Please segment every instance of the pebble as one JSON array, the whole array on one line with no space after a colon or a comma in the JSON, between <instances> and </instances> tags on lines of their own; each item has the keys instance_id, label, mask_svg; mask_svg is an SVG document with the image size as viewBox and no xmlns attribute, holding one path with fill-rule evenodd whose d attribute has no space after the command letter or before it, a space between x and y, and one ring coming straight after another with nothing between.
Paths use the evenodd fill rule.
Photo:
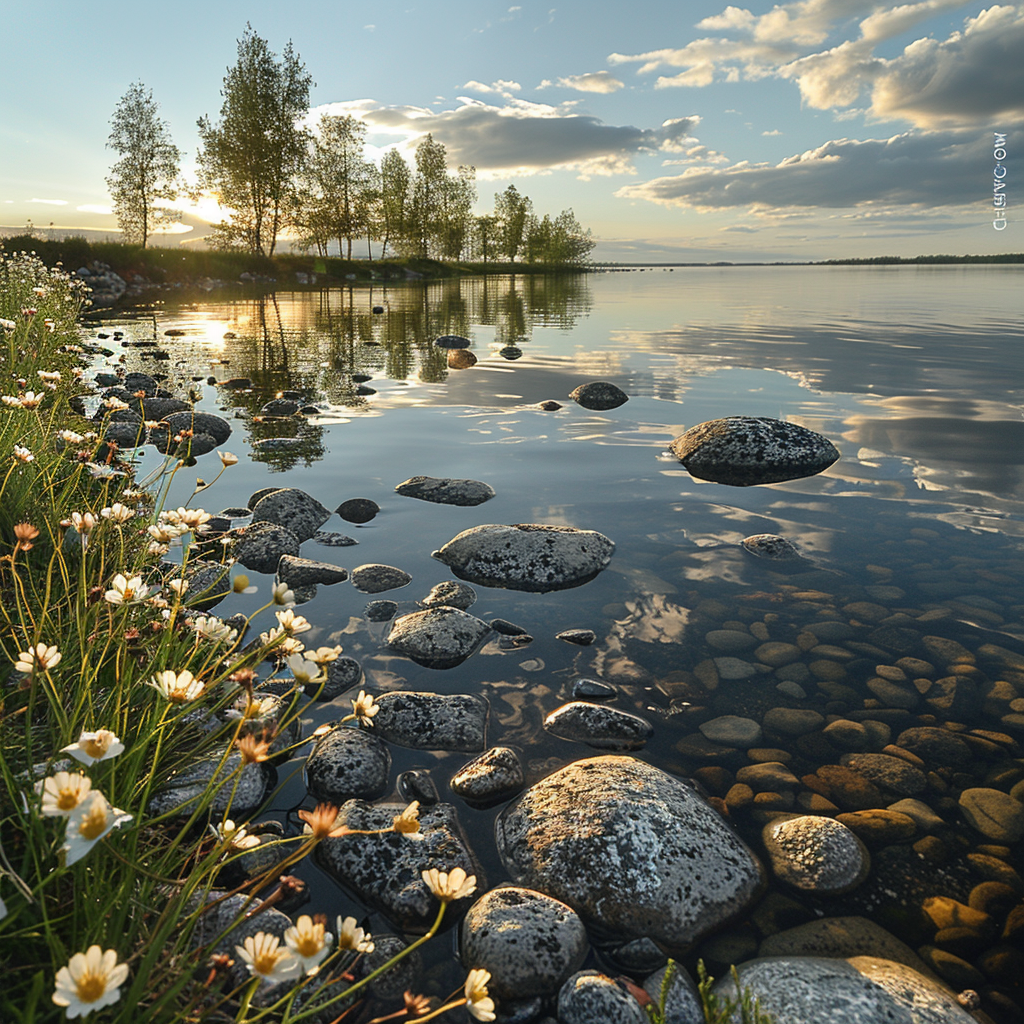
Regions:
<instances>
[{"instance_id":1,"label":"pebble","mask_svg":"<svg viewBox=\"0 0 1024 1024\"><path fill-rule=\"evenodd\" d=\"M569 395L578 405L589 410L606 411L619 407L628 401L628 395L614 384L607 382L592 382L578 386Z\"/></svg>"},{"instance_id":2,"label":"pebble","mask_svg":"<svg viewBox=\"0 0 1024 1024\"><path fill-rule=\"evenodd\" d=\"M586 678L580 678L574 681L572 688L572 696L577 699L603 700L614 699L618 694L616 688L602 681Z\"/></svg>"},{"instance_id":3,"label":"pebble","mask_svg":"<svg viewBox=\"0 0 1024 1024\"><path fill-rule=\"evenodd\" d=\"M611 978L596 971L588 970L572 975L564 984L559 992L557 1004L558 1021L562 1024L649 1024L649 1018L636 999Z\"/></svg>"},{"instance_id":4,"label":"pebble","mask_svg":"<svg viewBox=\"0 0 1024 1024\"><path fill-rule=\"evenodd\" d=\"M714 657L713 662L718 678L726 680L736 680L750 678L758 673L758 668L746 661L732 656Z\"/></svg>"},{"instance_id":5,"label":"pebble","mask_svg":"<svg viewBox=\"0 0 1024 1024\"><path fill-rule=\"evenodd\" d=\"M879 753L849 753L840 756L840 764L853 770L875 784L903 796L914 796L924 791L927 787L927 779L924 773L912 765L898 758Z\"/></svg>"},{"instance_id":6,"label":"pebble","mask_svg":"<svg viewBox=\"0 0 1024 1024\"><path fill-rule=\"evenodd\" d=\"M755 648L754 655L757 660L774 668L780 668L797 661L802 657L803 653L799 647L789 643L768 641Z\"/></svg>"},{"instance_id":7,"label":"pebble","mask_svg":"<svg viewBox=\"0 0 1024 1024\"><path fill-rule=\"evenodd\" d=\"M737 716L728 715L713 719L700 725L700 731L710 740L726 745L745 749L756 745L761 742L762 736L761 726L754 720Z\"/></svg>"},{"instance_id":8,"label":"pebble","mask_svg":"<svg viewBox=\"0 0 1024 1024\"><path fill-rule=\"evenodd\" d=\"M762 724L764 729L768 732L783 736L800 736L820 729L825 723L824 716L818 712L811 709L797 709L776 707L771 709L765 714Z\"/></svg>"},{"instance_id":9,"label":"pebble","mask_svg":"<svg viewBox=\"0 0 1024 1024\"><path fill-rule=\"evenodd\" d=\"M1010 844L1017 843L1024 835L1024 805L1007 793L991 788L980 787L966 789L960 794L959 806L964 819L974 828L989 839Z\"/></svg>"},{"instance_id":10,"label":"pebble","mask_svg":"<svg viewBox=\"0 0 1024 1024\"><path fill-rule=\"evenodd\" d=\"M422 606L429 607L444 605L466 611L477 601L477 595L475 590L466 584L455 581L445 581L433 587L426 597L419 602Z\"/></svg>"},{"instance_id":11,"label":"pebble","mask_svg":"<svg viewBox=\"0 0 1024 1024\"><path fill-rule=\"evenodd\" d=\"M650 722L637 715L618 709L583 701L574 701L563 705L546 716L543 723L544 730L560 738L583 743L594 748L619 751L641 749L653 734L654 728Z\"/></svg>"},{"instance_id":12,"label":"pebble","mask_svg":"<svg viewBox=\"0 0 1024 1024\"><path fill-rule=\"evenodd\" d=\"M596 641L597 637L596 633L592 630L584 629L568 629L560 632L556 634L556 639L579 646L587 646L591 645Z\"/></svg>"},{"instance_id":13,"label":"pebble","mask_svg":"<svg viewBox=\"0 0 1024 1024\"><path fill-rule=\"evenodd\" d=\"M491 748L459 769L449 782L452 791L470 803L477 805L489 805L512 797L522 789L525 779L523 769L516 752L510 748L498 746Z\"/></svg>"},{"instance_id":14,"label":"pebble","mask_svg":"<svg viewBox=\"0 0 1024 1024\"><path fill-rule=\"evenodd\" d=\"M380 510L380 506L374 500L363 498L351 498L342 503L335 511L343 520L356 524L364 524L373 520Z\"/></svg>"},{"instance_id":15,"label":"pebble","mask_svg":"<svg viewBox=\"0 0 1024 1024\"><path fill-rule=\"evenodd\" d=\"M837 820L820 816L796 816L768 823L762 831L762 839L776 877L795 888L821 895L838 895L851 891L864 881L870 870L870 854L856 834Z\"/></svg>"},{"instance_id":16,"label":"pebble","mask_svg":"<svg viewBox=\"0 0 1024 1024\"><path fill-rule=\"evenodd\" d=\"M784 764L777 762L764 762L742 767L736 773L737 782L750 786L753 791L758 792L779 790L799 785L800 781Z\"/></svg>"},{"instance_id":17,"label":"pebble","mask_svg":"<svg viewBox=\"0 0 1024 1024\"><path fill-rule=\"evenodd\" d=\"M870 845L884 846L909 841L917 832L916 822L908 815L882 808L860 810L841 814L834 819L849 827L861 840Z\"/></svg>"}]
</instances>

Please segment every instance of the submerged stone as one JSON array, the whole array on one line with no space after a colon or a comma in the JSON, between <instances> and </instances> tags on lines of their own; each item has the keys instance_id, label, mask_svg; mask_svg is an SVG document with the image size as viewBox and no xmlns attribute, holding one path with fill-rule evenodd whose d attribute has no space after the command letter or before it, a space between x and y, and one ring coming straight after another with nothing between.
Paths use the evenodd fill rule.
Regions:
<instances>
[{"instance_id":1,"label":"submerged stone","mask_svg":"<svg viewBox=\"0 0 1024 1024\"><path fill-rule=\"evenodd\" d=\"M819 474L839 459L840 453L828 439L800 425L766 417L732 416L705 422L689 429L671 443L670 450L694 477L733 486L747 486L780 482Z\"/></svg>"},{"instance_id":2,"label":"submerged stone","mask_svg":"<svg viewBox=\"0 0 1024 1024\"><path fill-rule=\"evenodd\" d=\"M464 531L431 555L448 566L461 578L481 585L541 593L575 587L590 581L609 564L615 547L610 539L595 531L535 524L497 525L487 524Z\"/></svg>"}]
</instances>

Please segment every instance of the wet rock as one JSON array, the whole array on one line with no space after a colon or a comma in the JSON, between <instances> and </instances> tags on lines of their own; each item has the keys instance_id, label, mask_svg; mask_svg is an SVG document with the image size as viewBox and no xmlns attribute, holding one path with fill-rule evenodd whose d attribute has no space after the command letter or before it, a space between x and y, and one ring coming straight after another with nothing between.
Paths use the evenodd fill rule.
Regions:
<instances>
[{"instance_id":1,"label":"wet rock","mask_svg":"<svg viewBox=\"0 0 1024 1024\"><path fill-rule=\"evenodd\" d=\"M414 990L423 975L422 959L418 950L414 950L376 978L366 986L378 998L388 1000L401 999L405 990ZM408 944L398 935L373 933L374 950L360 957L352 970L357 982L383 966L407 948ZM324 1024L336 1019L338 1012L336 1008ZM339 1007L345 1004L334 1004Z\"/></svg>"},{"instance_id":2,"label":"wet rock","mask_svg":"<svg viewBox=\"0 0 1024 1024\"><path fill-rule=\"evenodd\" d=\"M223 445L231 435L231 427L227 420L210 413L191 411L175 412L163 418L174 434L190 430L195 434L206 434L212 437L216 445Z\"/></svg>"},{"instance_id":3,"label":"wet rock","mask_svg":"<svg viewBox=\"0 0 1024 1024\"><path fill-rule=\"evenodd\" d=\"M872 846L884 846L907 841L913 838L917 832L916 822L906 815L883 808L874 808L845 813L837 816L836 820L844 824L866 843Z\"/></svg>"},{"instance_id":4,"label":"wet rock","mask_svg":"<svg viewBox=\"0 0 1024 1024\"><path fill-rule=\"evenodd\" d=\"M772 708L765 715L762 723L766 732L788 737L799 736L818 730L825 724L825 719L820 713L810 709L780 708Z\"/></svg>"},{"instance_id":5,"label":"wet rock","mask_svg":"<svg viewBox=\"0 0 1024 1024\"><path fill-rule=\"evenodd\" d=\"M988 838L996 842L1012 844L1024 837L1024 804L1007 793L992 788L979 787L966 789L960 794L959 806L964 819L974 828Z\"/></svg>"},{"instance_id":6,"label":"wet rock","mask_svg":"<svg viewBox=\"0 0 1024 1024\"><path fill-rule=\"evenodd\" d=\"M321 525L329 519L331 512L317 500L305 492L295 488L284 488L275 491L259 500L253 507L253 522L265 521L286 527L299 539L300 543L313 537Z\"/></svg>"},{"instance_id":7,"label":"wet rock","mask_svg":"<svg viewBox=\"0 0 1024 1024\"><path fill-rule=\"evenodd\" d=\"M488 524L465 530L431 555L445 564L460 578L482 585L534 592L546 592L576 587L592 579L609 564L615 544L599 532L566 527L525 524L506 526Z\"/></svg>"},{"instance_id":8,"label":"wet rock","mask_svg":"<svg viewBox=\"0 0 1024 1024\"><path fill-rule=\"evenodd\" d=\"M649 1024L649 1018L636 999L607 975L590 970L577 973L565 982L558 995L557 1013L560 1024L595 1024L599 1021L603 1024Z\"/></svg>"},{"instance_id":9,"label":"wet rock","mask_svg":"<svg viewBox=\"0 0 1024 1024\"><path fill-rule=\"evenodd\" d=\"M660 1004L666 973L671 969L672 973L669 979L665 1005L664 1024L706 1024L699 994L696 987L687 971L679 965L675 964L661 969L644 980L643 986L656 1007Z\"/></svg>"},{"instance_id":10,"label":"wet rock","mask_svg":"<svg viewBox=\"0 0 1024 1024\"><path fill-rule=\"evenodd\" d=\"M800 557L799 551L791 542L782 537L769 534L760 534L744 538L741 542L742 547L751 554L757 557L774 561L790 561Z\"/></svg>"},{"instance_id":11,"label":"wet rock","mask_svg":"<svg viewBox=\"0 0 1024 1024\"><path fill-rule=\"evenodd\" d=\"M265 522L244 527L234 532L234 541L232 547L232 553L236 560L248 569L264 573L274 573L282 556L286 555L297 556L301 542L290 530L275 524Z\"/></svg>"},{"instance_id":12,"label":"wet rock","mask_svg":"<svg viewBox=\"0 0 1024 1024\"><path fill-rule=\"evenodd\" d=\"M512 886L501 886L483 895L469 910L462 924L460 948L461 961L467 969L482 968L492 973L489 988L501 1000L553 994L584 961L589 945L585 929L577 914L564 903L533 890Z\"/></svg>"},{"instance_id":13,"label":"wet rock","mask_svg":"<svg viewBox=\"0 0 1024 1024\"><path fill-rule=\"evenodd\" d=\"M148 397L144 399L136 398L131 401L131 407L139 412L144 419L151 421L155 420L159 421L174 413L191 411L192 407L188 402L175 398L164 398Z\"/></svg>"},{"instance_id":14,"label":"wet rock","mask_svg":"<svg viewBox=\"0 0 1024 1024\"><path fill-rule=\"evenodd\" d=\"M837 895L851 891L863 882L870 870L870 857L865 846L850 829L833 819L817 815L809 815L772 821L763 829L762 839L776 877L795 888L826 896Z\"/></svg>"},{"instance_id":15,"label":"wet rock","mask_svg":"<svg viewBox=\"0 0 1024 1024\"><path fill-rule=\"evenodd\" d=\"M281 398L277 398L266 403L259 411L259 416L270 417L286 417L294 415L299 409L299 403L293 400Z\"/></svg>"},{"instance_id":16,"label":"wet rock","mask_svg":"<svg viewBox=\"0 0 1024 1024\"><path fill-rule=\"evenodd\" d=\"M538 408L544 411L557 411L564 407L561 404L553 400L546 400L538 403Z\"/></svg>"},{"instance_id":17,"label":"wet rock","mask_svg":"<svg viewBox=\"0 0 1024 1024\"><path fill-rule=\"evenodd\" d=\"M244 377L233 377L217 382L218 386L222 387L229 390L246 390L252 388L252 382L250 378Z\"/></svg>"},{"instance_id":18,"label":"wet rock","mask_svg":"<svg viewBox=\"0 0 1024 1024\"><path fill-rule=\"evenodd\" d=\"M750 678L758 673L758 668L746 660L731 656L715 657L713 661L715 669L722 680L733 680Z\"/></svg>"},{"instance_id":19,"label":"wet rock","mask_svg":"<svg viewBox=\"0 0 1024 1024\"><path fill-rule=\"evenodd\" d=\"M404 799L410 802L416 800L426 806L438 803L440 799L436 784L428 769L411 769L400 774L396 781L399 794Z\"/></svg>"},{"instance_id":20,"label":"wet rock","mask_svg":"<svg viewBox=\"0 0 1024 1024\"><path fill-rule=\"evenodd\" d=\"M357 798L372 800L382 796L387 787L391 758L387 745L372 732L354 728L339 727L321 738L307 758L305 768L307 788L316 799L340 805L347 800Z\"/></svg>"},{"instance_id":21,"label":"wet rock","mask_svg":"<svg viewBox=\"0 0 1024 1024\"><path fill-rule=\"evenodd\" d=\"M694 477L720 483L739 486L773 483L815 475L826 469L840 457L840 453L828 439L799 425L765 417L734 416L705 422L689 429L671 443L670 450Z\"/></svg>"},{"instance_id":22,"label":"wet rock","mask_svg":"<svg viewBox=\"0 0 1024 1024\"><path fill-rule=\"evenodd\" d=\"M572 695L575 699L606 700L615 698L618 694L617 688L599 680L580 678L574 681L572 688Z\"/></svg>"},{"instance_id":23,"label":"wet rock","mask_svg":"<svg viewBox=\"0 0 1024 1024\"><path fill-rule=\"evenodd\" d=\"M355 688L363 679L362 667L358 661L348 656L342 656L327 664L326 669L327 680L321 687L321 683L309 683L303 690L309 696L317 696L317 700L324 702L332 700L349 690Z\"/></svg>"},{"instance_id":24,"label":"wet rock","mask_svg":"<svg viewBox=\"0 0 1024 1024\"><path fill-rule=\"evenodd\" d=\"M523 628L507 620L500 618L493 618L489 624L494 631L505 636L517 636L526 635L527 631Z\"/></svg>"},{"instance_id":25,"label":"wet rock","mask_svg":"<svg viewBox=\"0 0 1024 1024\"><path fill-rule=\"evenodd\" d=\"M653 727L651 723L637 715L617 709L584 701L573 701L560 707L546 716L543 726L546 731L563 739L584 743L594 748L619 751L641 749L653 734Z\"/></svg>"},{"instance_id":26,"label":"wet rock","mask_svg":"<svg viewBox=\"0 0 1024 1024\"><path fill-rule=\"evenodd\" d=\"M277 578L279 582L284 582L291 586L305 587L319 584L330 585L345 581L348 577L348 571L342 567L333 564L297 556L286 555L281 557L277 566Z\"/></svg>"},{"instance_id":27,"label":"wet rock","mask_svg":"<svg viewBox=\"0 0 1024 1024\"><path fill-rule=\"evenodd\" d=\"M418 603L426 607L431 607L444 605L467 611L477 600L477 594L472 588L465 584L454 581L445 581L433 587L426 597Z\"/></svg>"},{"instance_id":28,"label":"wet rock","mask_svg":"<svg viewBox=\"0 0 1024 1024\"><path fill-rule=\"evenodd\" d=\"M957 735L944 729L928 726L908 728L897 737L896 745L916 755L931 766L942 767L964 768L971 764L973 756L967 743Z\"/></svg>"},{"instance_id":29,"label":"wet rock","mask_svg":"<svg viewBox=\"0 0 1024 1024\"><path fill-rule=\"evenodd\" d=\"M375 600L367 603L364 609L364 614L368 621L373 622L387 622L394 618L398 610L398 604L390 600Z\"/></svg>"},{"instance_id":30,"label":"wet rock","mask_svg":"<svg viewBox=\"0 0 1024 1024\"><path fill-rule=\"evenodd\" d=\"M130 372L125 374L123 381L119 382L125 390L135 395L140 391L144 392L147 398L154 398L160 389L158 380L154 376L138 372ZM151 419L161 417L146 414Z\"/></svg>"},{"instance_id":31,"label":"wet rock","mask_svg":"<svg viewBox=\"0 0 1024 1024\"><path fill-rule=\"evenodd\" d=\"M467 348L471 345L471 341L464 337L456 335L444 335L435 339L434 343L436 347L447 349L463 349Z\"/></svg>"},{"instance_id":32,"label":"wet rock","mask_svg":"<svg viewBox=\"0 0 1024 1024\"><path fill-rule=\"evenodd\" d=\"M341 533L318 531L313 538L314 542L321 545L331 547L344 547L356 545L359 542Z\"/></svg>"},{"instance_id":33,"label":"wet rock","mask_svg":"<svg viewBox=\"0 0 1024 1024\"><path fill-rule=\"evenodd\" d=\"M239 818L255 810L263 801L268 776L260 763L243 763L241 755L235 750L225 758L222 752L208 755L191 767L174 774L168 782L160 786L147 806L148 814L156 816L171 812L180 815L191 815L195 809L195 803L205 794L212 782L218 785L210 807L212 812L222 814L230 807L231 813Z\"/></svg>"},{"instance_id":34,"label":"wet rock","mask_svg":"<svg viewBox=\"0 0 1024 1024\"><path fill-rule=\"evenodd\" d=\"M435 920L439 904L421 877L422 870L435 869L448 872L457 867L477 876L479 889L484 888L483 880L462 834L454 807L448 803L419 808L420 840L412 840L407 835L391 831L374 834L347 835L323 840L318 847L318 854L324 867L363 901L374 906L404 932L424 933ZM361 800L350 800L341 807L337 823L355 830L390 829L395 817L404 810L404 805L390 804L371 805ZM470 896L449 905L447 921L455 920L471 901Z\"/></svg>"},{"instance_id":35,"label":"wet rock","mask_svg":"<svg viewBox=\"0 0 1024 1024\"><path fill-rule=\"evenodd\" d=\"M395 491L402 495L434 503L462 506L476 506L495 496L495 490L484 482L468 479L435 478L426 476L414 476L396 486Z\"/></svg>"},{"instance_id":36,"label":"wet rock","mask_svg":"<svg viewBox=\"0 0 1024 1024\"><path fill-rule=\"evenodd\" d=\"M562 631L556 634L556 638L565 642L581 646L588 646L592 644L596 641L597 637L595 631L584 629L571 629Z\"/></svg>"},{"instance_id":37,"label":"wet rock","mask_svg":"<svg viewBox=\"0 0 1024 1024\"><path fill-rule=\"evenodd\" d=\"M471 368L477 364L478 360L475 354L467 350L450 350L447 354L447 364L449 368L458 370Z\"/></svg>"},{"instance_id":38,"label":"wet rock","mask_svg":"<svg viewBox=\"0 0 1024 1024\"><path fill-rule=\"evenodd\" d=\"M357 524L364 524L371 521L380 511L379 505L371 499L361 498L353 498L345 501L336 509L337 514L346 521Z\"/></svg>"},{"instance_id":39,"label":"wet rock","mask_svg":"<svg viewBox=\"0 0 1024 1024\"><path fill-rule=\"evenodd\" d=\"M507 747L493 747L458 770L450 781L451 790L469 803L479 805L489 805L513 796L521 790L524 783L524 775L521 763L515 751Z\"/></svg>"},{"instance_id":40,"label":"wet rock","mask_svg":"<svg viewBox=\"0 0 1024 1024\"><path fill-rule=\"evenodd\" d=\"M627 942L613 948L602 948L600 952L601 961L617 970L633 975L648 974L665 966L667 962L667 957L664 951L650 939L645 937Z\"/></svg>"},{"instance_id":41,"label":"wet rock","mask_svg":"<svg viewBox=\"0 0 1024 1024\"><path fill-rule=\"evenodd\" d=\"M761 742L762 736L761 726L754 720L738 716L728 715L713 719L700 725L700 730L707 739L727 746L745 749L756 746Z\"/></svg>"},{"instance_id":42,"label":"wet rock","mask_svg":"<svg viewBox=\"0 0 1024 1024\"><path fill-rule=\"evenodd\" d=\"M357 567L351 571L352 582L356 589L364 593L378 593L407 586L411 581L412 577L403 570L392 566L377 564L366 564Z\"/></svg>"},{"instance_id":43,"label":"wet rock","mask_svg":"<svg viewBox=\"0 0 1024 1024\"><path fill-rule=\"evenodd\" d=\"M736 782L748 786L755 792L764 792L781 791L799 785L800 781L785 764L776 761L745 765L736 772Z\"/></svg>"},{"instance_id":44,"label":"wet rock","mask_svg":"<svg viewBox=\"0 0 1024 1024\"><path fill-rule=\"evenodd\" d=\"M769 935L761 943L758 950L759 957L817 956L840 958L859 956L873 956L903 964L917 971L925 971L925 965L912 949L872 920L858 916L830 917L812 921Z\"/></svg>"},{"instance_id":45,"label":"wet rock","mask_svg":"<svg viewBox=\"0 0 1024 1024\"><path fill-rule=\"evenodd\" d=\"M755 857L694 790L663 772L627 756L604 756L572 763L535 784L502 813L496 825L498 849L506 869L515 883L539 890L572 906L586 923L625 938L648 937L671 947L684 947L743 911L760 892L763 871Z\"/></svg>"},{"instance_id":46,"label":"wet rock","mask_svg":"<svg viewBox=\"0 0 1024 1024\"><path fill-rule=\"evenodd\" d=\"M247 502L247 507L250 511L255 509L255 506L264 498L272 494L281 489L281 487L273 486L262 488L251 494Z\"/></svg>"},{"instance_id":47,"label":"wet rock","mask_svg":"<svg viewBox=\"0 0 1024 1024\"><path fill-rule=\"evenodd\" d=\"M738 966L739 984L760 1001L762 1011L787 1024L864 1024L869 1021L888 1021L900 1024L973 1024L974 1018L959 1006L952 990L904 965L870 956L861 956L845 959L828 959L817 957L773 957L748 961ZM731 977L725 977L714 986L714 993L723 998L736 998L736 987Z\"/></svg>"},{"instance_id":48,"label":"wet rock","mask_svg":"<svg viewBox=\"0 0 1024 1024\"><path fill-rule=\"evenodd\" d=\"M387 638L387 646L426 667L441 669L454 667L474 653L491 630L485 622L459 609L446 606L440 606L398 617L393 623Z\"/></svg>"},{"instance_id":49,"label":"wet rock","mask_svg":"<svg viewBox=\"0 0 1024 1024\"><path fill-rule=\"evenodd\" d=\"M628 402L628 395L615 385L608 382L591 382L575 388L568 396L584 409L601 411L614 409Z\"/></svg>"},{"instance_id":50,"label":"wet rock","mask_svg":"<svg viewBox=\"0 0 1024 1024\"><path fill-rule=\"evenodd\" d=\"M927 787L927 777L922 771L900 758L878 753L851 753L840 756L840 764L850 768L877 785L903 796L913 796L924 791Z\"/></svg>"},{"instance_id":51,"label":"wet rock","mask_svg":"<svg viewBox=\"0 0 1024 1024\"><path fill-rule=\"evenodd\" d=\"M184 595L184 603L190 608L199 611L207 611L219 604L232 590L229 567L221 563L197 559L188 562L185 571L185 578L189 586Z\"/></svg>"},{"instance_id":52,"label":"wet rock","mask_svg":"<svg viewBox=\"0 0 1024 1024\"><path fill-rule=\"evenodd\" d=\"M235 949L236 945L243 945L246 939L261 931L275 935L283 942L284 931L294 924L289 917L274 907L266 908L257 915L245 916L252 905L250 896L241 894L220 899L224 894L212 892L207 899L214 905L197 917L198 924L191 938L191 944L194 949L216 942L212 952L227 955L235 964L229 968L230 984L234 987L248 981L250 974Z\"/></svg>"},{"instance_id":53,"label":"wet rock","mask_svg":"<svg viewBox=\"0 0 1024 1024\"><path fill-rule=\"evenodd\" d=\"M148 439L148 430L140 420L139 422L109 422L103 433L103 440L114 444L123 449L140 447L146 444Z\"/></svg>"},{"instance_id":54,"label":"wet rock","mask_svg":"<svg viewBox=\"0 0 1024 1024\"><path fill-rule=\"evenodd\" d=\"M513 345L508 345L499 350L499 355L506 360L513 361L521 358L523 354L523 350L517 346Z\"/></svg>"},{"instance_id":55,"label":"wet rock","mask_svg":"<svg viewBox=\"0 0 1024 1024\"><path fill-rule=\"evenodd\" d=\"M487 702L477 695L442 695L434 693L407 691L394 691L377 697L379 712L373 719L375 732L389 742L416 749L476 752L484 750L487 715Z\"/></svg>"}]
</instances>

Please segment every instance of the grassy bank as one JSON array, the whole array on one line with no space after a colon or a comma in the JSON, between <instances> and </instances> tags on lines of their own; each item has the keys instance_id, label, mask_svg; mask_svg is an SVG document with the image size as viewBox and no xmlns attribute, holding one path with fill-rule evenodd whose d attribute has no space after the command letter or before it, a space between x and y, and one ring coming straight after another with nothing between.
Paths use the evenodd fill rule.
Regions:
<instances>
[{"instance_id":1,"label":"grassy bank","mask_svg":"<svg viewBox=\"0 0 1024 1024\"><path fill-rule=\"evenodd\" d=\"M449 262L413 257L378 260L322 258L309 255L283 254L270 258L243 253L183 248L142 247L115 242L90 242L83 238L71 237L61 240L42 240L26 235L3 240L7 251L31 251L48 267L62 266L70 272L96 261L106 264L127 281L139 277L158 284L191 284L203 278L234 282L244 274L257 275L294 286L297 273L317 275L319 283L339 284L415 278L437 278L493 273L540 274L558 272L579 272L585 268L537 264L459 261Z\"/></svg>"},{"instance_id":2,"label":"grassy bank","mask_svg":"<svg viewBox=\"0 0 1024 1024\"><path fill-rule=\"evenodd\" d=\"M307 828L267 831L246 820L273 797L265 767L305 749L297 722L321 690L341 647L305 650L300 637L311 625L292 610L292 592L278 585L250 618L225 624L207 611L224 594L249 588L221 545L203 533L208 514L199 506L162 509L161 497L188 455L188 434L149 480L136 480L134 467L99 439L109 416L125 414L127 403L108 398L92 421L76 415L70 404L87 390L81 382L85 359L76 324L82 298L78 282L25 254L0 257L0 766L6 796L0 806L0 945L5 982L0 989L0 1021L45 1024L94 1012L118 1024L332 1019L390 964L362 967L373 941L350 918L331 926L306 916L290 923L273 907L296 891L288 870L339 828L330 804L299 812ZM474 879L425 871L424 882L436 898L437 918L428 933L405 948L402 957L437 933L449 901L472 892ZM430 1005L431 1017L463 1004L489 1019L485 972L471 972L465 990ZM370 728L376 706L362 692L335 728ZM415 804L384 831L419 837ZM196 771L192 789L167 791L168 779ZM222 451L209 488L238 460ZM249 623L262 633L244 644Z\"/></svg>"}]
</instances>

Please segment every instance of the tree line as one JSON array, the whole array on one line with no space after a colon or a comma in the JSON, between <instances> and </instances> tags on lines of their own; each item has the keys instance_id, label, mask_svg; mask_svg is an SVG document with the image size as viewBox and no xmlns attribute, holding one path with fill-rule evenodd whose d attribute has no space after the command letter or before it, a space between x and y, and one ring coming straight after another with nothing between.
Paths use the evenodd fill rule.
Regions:
<instances>
[{"instance_id":1,"label":"tree line","mask_svg":"<svg viewBox=\"0 0 1024 1024\"><path fill-rule=\"evenodd\" d=\"M582 265L596 244L569 208L555 216L535 214L531 200L512 184L495 195L493 213L474 214L477 195L475 167L465 165L449 171L445 146L428 135L417 145L412 166L395 147L386 151L379 165L365 156L367 126L356 117L324 114L314 126L307 126L312 78L289 42L279 58L249 25L239 40L237 60L222 80L220 119L199 118L198 180L191 194L212 193L229 214L214 230L210 241L215 247L271 256L285 231L297 247L326 257L333 246L349 259L364 246L369 259L376 241L381 254L453 260L499 261ZM145 246L151 234L176 215L160 204L188 192L180 178L180 155L150 90L140 82L131 85L114 110L107 146L120 156L106 179L125 241Z\"/></svg>"}]
</instances>

